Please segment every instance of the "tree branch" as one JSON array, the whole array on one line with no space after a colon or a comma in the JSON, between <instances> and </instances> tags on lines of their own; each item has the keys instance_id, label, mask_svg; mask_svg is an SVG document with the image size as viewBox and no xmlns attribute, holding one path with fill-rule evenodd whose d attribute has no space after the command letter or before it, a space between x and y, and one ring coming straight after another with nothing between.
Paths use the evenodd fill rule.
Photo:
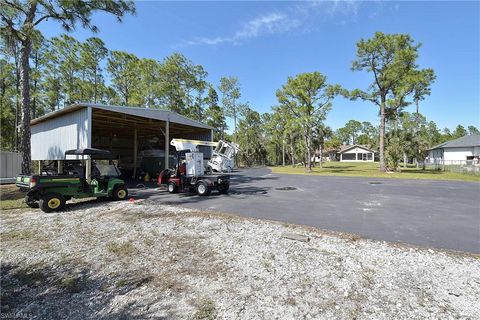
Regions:
<instances>
[{"instance_id":1,"label":"tree branch","mask_svg":"<svg viewBox=\"0 0 480 320\"><path fill-rule=\"evenodd\" d=\"M15 3L7 0L3 0L6 4L20 11L26 15L28 13L20 6L19 6Z\"/></svg>"},{"instance_id":2,"label":"tree branch","mask_svg":"<svg viewBox=\"0 0 480 320\"><path fill-rule=\"evenodd\" d=\"M48 15L43 16L33 23L34 27L35 26L42 22L43 20L51 18L55 18L60 19L60 17L57 13L57 15L48 14Z\"/></svg>"},{"instance_id":3,"label":"tree branch","mask_svg":"<svg viewBox=\"0 0 480 320\"><path fill-rule=\"evenodd\" d=\"M20 32L14 28L13 22L6 17L4 15L1 11L0 14L0 15L2 19L6 24L6 26L15 37L16 38L21 41L23 41L23 38Z\"/></svg>"}]
</instances>

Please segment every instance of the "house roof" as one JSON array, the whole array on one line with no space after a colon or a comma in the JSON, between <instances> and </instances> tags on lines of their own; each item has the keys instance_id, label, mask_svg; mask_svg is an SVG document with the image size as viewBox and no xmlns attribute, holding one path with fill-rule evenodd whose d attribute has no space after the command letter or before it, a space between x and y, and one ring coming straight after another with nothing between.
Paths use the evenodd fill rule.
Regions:
<instances>
[{"instance_id":1,"label":"house roof","mask_svg":"<svg viewBox=\"0 0 480 320\"><path fill-rule=\"evenodd\" d=\"M446 148L452 148L469 147L480 146L480 135L467 135L460 138L442 143L429 149L430 150Z\"/></svg>"},{"instance_id":2,"label":"house roof","mask_svg":"<svg viewBox=\"0 0 480 320\"><path fill-rule=\"evenodd\" d=\"M57 117L83 108L90 107L94 109L100 109L125 114L163 121L168 121L189 126L207 129L213 129L212 127L197 121L168 110L154 109L150 109L139 107L116 106L108 105L85 103L79 103L49 113L38 118L32 120L30 124L34 125L41 122L46 121L51 118Z\"/></svg>"},{"instance_id":3,"label":"house roof","mask_svg":"<svg viewBox=\"0 0 480 320\"><path fill-rule=\"evenodd\" d=\"M356 144L354 145L342 145L340 148L339 154L340 153L342 153L352 149L356 147L358 147L366 150L372 152L376 152L368 147L369 146Z\"/></svg>"}]
</instances>

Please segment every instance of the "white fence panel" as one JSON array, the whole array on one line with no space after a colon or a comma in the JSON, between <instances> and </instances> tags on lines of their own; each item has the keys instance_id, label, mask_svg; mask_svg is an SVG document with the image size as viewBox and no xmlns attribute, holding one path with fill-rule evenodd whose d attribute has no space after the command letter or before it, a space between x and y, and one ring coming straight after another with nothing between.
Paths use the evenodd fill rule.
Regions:
<instances>
[{"instance_id":1,"label":"white fence panel","mask_svg":"<svg viewBox=\"0 0 480 320\"><path fill-rule=\"evenodd\" d=\"M0 177L2 180L14 178L17 175L21 173L21 165L22 157L21 153L16 152L0 151Z\"/></svg>"}]
</instances>

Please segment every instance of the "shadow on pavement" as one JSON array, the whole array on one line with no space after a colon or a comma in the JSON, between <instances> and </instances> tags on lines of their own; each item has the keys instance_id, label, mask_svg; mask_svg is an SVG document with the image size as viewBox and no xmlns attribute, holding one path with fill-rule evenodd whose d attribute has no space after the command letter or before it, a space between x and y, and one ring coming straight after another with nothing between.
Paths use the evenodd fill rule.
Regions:
<instances>
[{"instance_id":1,"label":"shadow on pavement","mask_svg":"<svg viewBox=\"0 0 480 320\"><path fill-rule=\"evenodd\" d=\"M221 198L233 197L237 199L246 199L253 196L258 197L258 196L267 197L272 188L271 186L256 186L257 182L262 181L270 181L277 180L279 176L269 175L271 171L267 168L262 168L258 169L246 169L238 170L231 174L231 186L228 194L221 194L214 189L210 195L205 197L199 196L193 192L181 192L174 194L168 193L165 187L159 187L156 182L128 181L127 186L129 192L128 199L133 198L134 200L147 199L151 199L157 201L162 204L168 204L173 205L199 203ZM85 206L93 206L105 204L113 201L108 198L97 198L99 199L84 200L79 202L67 203L64 211L67 212L79 209L85 209Z\"/></svg>"}]
</instances>

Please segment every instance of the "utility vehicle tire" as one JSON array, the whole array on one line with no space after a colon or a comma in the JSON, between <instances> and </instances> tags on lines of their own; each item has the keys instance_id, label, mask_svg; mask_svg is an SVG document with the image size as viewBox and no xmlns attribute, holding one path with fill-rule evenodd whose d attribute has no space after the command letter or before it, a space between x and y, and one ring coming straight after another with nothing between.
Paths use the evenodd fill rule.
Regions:
<instances>
[{"instance_id":1,"label":"utility vehicle tire","mask_svg":"<svg viewBox=\"0 0 480 320\"><path fill-rule=\"evenodd\" d=\"M65 199L61 194L55 193L48 193L46 194L40 198L39 202L39 206L42 211L49 213L49 212L58 211L62 209L65 205Z\"/></svg>"},{"instance_id":2,"label":"utility vehicle tire","mask_svg":"<svg viewBox=\"0 0 480 320\"><path fill-rule=\"evenodd\" d=\"M124 200L126 199L128 195L128 191L126 187L123 185L118 185L114 187L112 194L112 198L117 201L120 200Z\"/></svg>"},{"instance_id":3,"label":"utility vehicle tire","mask_svg":"<svg viewBox=\"0 0 480 320\"><path fill-rule=\"evenodd\" d=\"M178 192L178 188L176 184L177 183L171 182L169 182L167 188L168 188L168 192L171 193L176 193Z\"/></svg>"},{"instance_id":4,"label":"utility vehicle tire","mask_svg":"<svg viewBox=\"0 0 480 320\"><path fill-rule=\"evenodd\" d=\"M39 203L33 198L29 196L25 196L25 203L26 203L28 207L33 208L39 208Z\"/></svg>"},{"instance_id":5,"label":"utility vehicle tire","mask_svg":"<svg viewBox=\"0 0 480 320\"><path fill-rule=\"evenodd\" d=\"M227 186L218 186L218 190L220 194L227 194L229 190L229 185L225 185Z\"/></svg>"},{"instance_id":6,"label":"utility vehicle tire","mask_svg":"<svg viewBox=\"0 0 480 320\"><path fill-rule=\"evenodd\" d=\"M206 196L210 195L211 191L211 189L206 182L202 181L201 181L197 183L196 188L197 194L200 196Z\"/></svg>"}]
</instances>

